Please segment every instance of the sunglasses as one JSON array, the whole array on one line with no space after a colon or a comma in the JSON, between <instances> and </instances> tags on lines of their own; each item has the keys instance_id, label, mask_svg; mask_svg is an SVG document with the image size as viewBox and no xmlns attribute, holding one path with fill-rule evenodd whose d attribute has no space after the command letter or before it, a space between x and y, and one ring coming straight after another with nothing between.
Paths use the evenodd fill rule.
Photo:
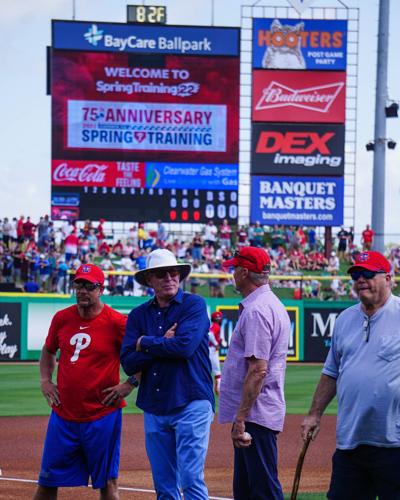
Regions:
<instances>
[{"instance_id":1,"label":"sunglasses","mask_svg":"<svg viewBox=\"0 0 400 500\"><path fill-rule=\"evenodd\" d=\"M173 268L166 268L168 269L153 270L149 272L149 274L154 276L158 279L162 279L166 277L168 273L168 275L172 278L173 278L177 277L180 273L179 269Z\"/></svg>"},{"instance_id":2,"label":"sunglasses","mask_svg":"<svg viewBox=\"0 0 400 500\"><path fill-rule=\"evenodd\" d=\"M75 290L77 290L79 291L84 289L85 290L89 292L91 292L95 290L97 288L101 286L102 285L98 283L84 282L75 282L74 285Z\"/></svg>"},{"instance_id":3,"label":"sunglasses","mask_svg":"<svg viewBox=\"0 0 400 500\"><path fill-rule=\"evenodd\" d=\"M357 281L361 276L365 279L369 280L374 278L377 274L387 274L386 272L382 271L373 271L364 269L362 270L353 271L350 275L353 281Z\"/></svg>"},{"instance_id":4,"label":"sunglasses","mask_svg":"<svg viewBox=\"0 0 400 500\"><path fill-rule=\"evenodd\" d=\"M239 258L253 263L254 265L254 260L242 255L241 255L239 251L235 251L233 255L234 258Z\"/></svg>"}]
</instances>

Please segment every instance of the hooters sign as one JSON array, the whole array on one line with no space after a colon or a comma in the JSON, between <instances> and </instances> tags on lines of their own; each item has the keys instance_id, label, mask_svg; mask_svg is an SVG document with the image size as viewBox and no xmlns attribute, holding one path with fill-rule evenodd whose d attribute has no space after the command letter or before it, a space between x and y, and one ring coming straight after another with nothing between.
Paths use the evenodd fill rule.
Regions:
<instances>
[{"instance_id":1,"label":"hooters sign","mask_svg":"<svg viewBox=\"0 0 400 500\"><path fill-rule=\"evenodd\" d=\"M294 71L284 71L254 70L253 75L252 111L253 121L272 122L296 122L345 123L345 90L346 72Z\"/></svg>"},{"instance_id":2,"label":"hooters sign","mask_svg":"<svg viewBox=\"0 0 400 500\"><path fill-rule=\"evenodd\" d=\"M131 188L145 188L145 163L136 162L86 161L60 160L52 160L52 185L59 186L87 186L108 187Z\"/></svg>"}]
</instances>

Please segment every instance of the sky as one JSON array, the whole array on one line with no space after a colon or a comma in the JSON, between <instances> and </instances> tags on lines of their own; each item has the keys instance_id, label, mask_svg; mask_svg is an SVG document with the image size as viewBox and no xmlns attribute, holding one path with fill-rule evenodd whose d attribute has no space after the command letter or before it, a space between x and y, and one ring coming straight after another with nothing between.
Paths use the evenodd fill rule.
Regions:
<instances>
[{"instance_id":1,"label":"sky","mask_svg":"<svg viewBox=\"0 0 400 500\"><path fill-rule=\"evenodd\" d=\"M126 22L126 4L144 4L140 1L109 0L37 0L30 2L24 0L0 0L1 11L0 22L1 63L0 98L3 125L0 137L1 156L0 165L0 218L24 215L30 215L34 221L50 210L50 96L46 96L46 48L51 42L51 19L71 19L75 10L75 20L92 21ZM312 7L340 7L344 4L348 7L360 9L357 139L356 192L355 207L355 232L360 233L371 220L371 206L373 154L365 150L365 144L374 138L374 120L376 73L378 17L379 0L314 0ZM158 2L146 1L148 5L167 5L167 24L210 25L213 19L215 26L241 26L241 6L256 3L237 0L159 0ZM387 150L386 157L385 225L386 243L400 241L400 118L387 119L387 137L399 142L396 150ZM400 5L399 0L391 0L390 13L388 82L388 98L400 102L400 65L398 61ZM257 5L272 6L290 6L286 0L259 0Z\"/></svg>"}]
</instances>

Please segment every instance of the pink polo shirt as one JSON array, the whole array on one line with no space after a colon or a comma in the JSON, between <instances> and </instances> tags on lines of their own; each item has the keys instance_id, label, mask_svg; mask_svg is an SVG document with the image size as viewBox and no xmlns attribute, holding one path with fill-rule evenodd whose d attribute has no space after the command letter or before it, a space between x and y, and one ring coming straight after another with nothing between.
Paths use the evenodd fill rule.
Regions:
<instances>
[{"instance_id":1,"label":"pink polo shirt","mask_svg":"<svg viewBox=\"0 0 400 500\"><path fill-rule=\"evenodd\" d=\"M262 388L246 420L279 432L283 429L285 412L284 383L289 336L291 327L289 317L282 303L271 290L269 285L263 285L242 300L240 307L241 311L238 322L233 332L227 357L223 366L220 390L219 409L219 423L232 423L235 419L240 403L244 379L248 370L248 362L246 358L253 357L267 361L267 374L264 379Z\"/></svg>"}]
</instances>

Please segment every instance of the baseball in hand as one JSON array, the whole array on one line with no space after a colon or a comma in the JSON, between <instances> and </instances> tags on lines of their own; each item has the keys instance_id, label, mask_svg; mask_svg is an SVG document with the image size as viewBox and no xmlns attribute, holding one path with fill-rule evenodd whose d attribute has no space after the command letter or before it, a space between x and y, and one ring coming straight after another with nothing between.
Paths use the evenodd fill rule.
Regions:
<instances>
[{"instance_id":1,"label":"baseball in hand","mask_svg":"<svg viewBox=\"0 0 400 500\"><path fill-rule=\"evenodd\" d=\"M250 433L246 432L244 432L243 435L243 439L247 441L251 441L252 437Z\"/></svg>"}]
</instances>

